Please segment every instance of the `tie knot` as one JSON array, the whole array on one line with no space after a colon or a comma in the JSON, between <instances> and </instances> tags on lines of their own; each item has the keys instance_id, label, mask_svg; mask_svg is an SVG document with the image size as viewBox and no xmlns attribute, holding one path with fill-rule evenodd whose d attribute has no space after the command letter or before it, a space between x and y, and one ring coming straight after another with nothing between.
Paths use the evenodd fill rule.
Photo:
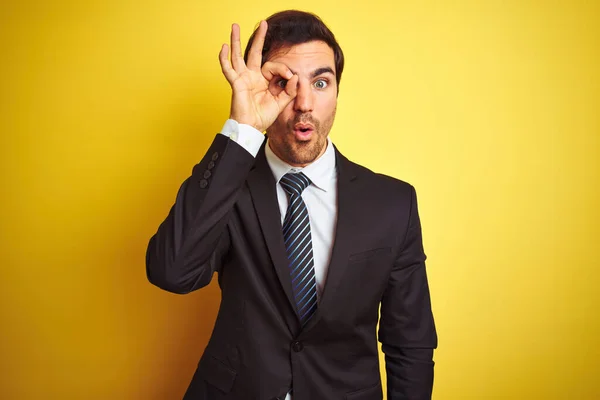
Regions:
<instances>
[{"instance_id":1,"label":"tie knot","mask_svg":"<svg viewBox=\"0 0 600 400\"><path fill-rule=\"evenodd\" d=\"M302 172L298 173L288 173L280 179L280 183L286 192L290 195L294 194L301 195L305 188L309 186L311 182L309 178L305 176Z\"/></svg>"}]
</instances>

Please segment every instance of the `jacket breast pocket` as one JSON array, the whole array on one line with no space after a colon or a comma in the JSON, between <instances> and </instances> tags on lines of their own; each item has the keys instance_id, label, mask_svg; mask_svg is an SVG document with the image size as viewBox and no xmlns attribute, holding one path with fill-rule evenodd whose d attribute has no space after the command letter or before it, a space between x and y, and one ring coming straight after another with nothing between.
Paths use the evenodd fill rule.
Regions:
<instances>
[{"instance_id":1,"label":"jacket breast pocket","mask_svg":"<svg viewBox=\"0 0 600 400\"><path fill-rule=\"evenodd\" d=\"M205 354L200 361L199 366L199 371L202 377L209 383L227 394L230 391L236 378L237 372L210 354Z\"/></svg>"},{"instance_id":2,"label":"jacket breast pocket","mask_svg":"<svg viewBox=\"0 0 600 400\"><path fill-rule=\"evenodd\" d=\"M388 255L392 252L390 247L382 247L380 248L371 249L369 250L351 254L348 258L348 262L350 263L363 261L375 257Z\"/></svg>"},{"instance_id":3,"label":"jacket breast pocket","mask_svg":"<svg viewBox=\"0 0 600 400\"><path fill-rule=\"evenodd\" d=\"M381 400L383 397L381 382L380 382L375 385L367 388L362 389L345 394L345 400Z\"/></svg>"}]
</instances>

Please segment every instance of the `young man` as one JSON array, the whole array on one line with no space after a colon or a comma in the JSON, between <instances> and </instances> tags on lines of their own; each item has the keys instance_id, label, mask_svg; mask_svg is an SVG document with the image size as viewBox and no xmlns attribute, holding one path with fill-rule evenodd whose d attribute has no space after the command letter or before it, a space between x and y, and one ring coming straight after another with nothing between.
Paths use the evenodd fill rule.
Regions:
<instances>
[{"instance_id":1,"label":"young man","mask_svg":"<svg viewBox=\"0 0 600 400\"><path fill-rule=\"evenodd\" d=\"M150 241L147 252L147 277L156 286L175 293L187 293L206 286L217 271L222 294L221 305L212 335L184 399L192 400L257 399L331 400L336 399L373 400L382 398L376 328L381 313L378 337L382 343L386 362L388 399L430 399L433 385L433 351L438 342L431 309L415 190L407 183L374 173L344 158L327 137L333 124L344 61L343 54L331 31L315 15L294 10L275 14L258 25L242 58L238 25L232 25L231 48L224 44L219 56L223 73L232 88L231 115L207 152L180 189L170 213Z\"/></svg>"}]
</instances>

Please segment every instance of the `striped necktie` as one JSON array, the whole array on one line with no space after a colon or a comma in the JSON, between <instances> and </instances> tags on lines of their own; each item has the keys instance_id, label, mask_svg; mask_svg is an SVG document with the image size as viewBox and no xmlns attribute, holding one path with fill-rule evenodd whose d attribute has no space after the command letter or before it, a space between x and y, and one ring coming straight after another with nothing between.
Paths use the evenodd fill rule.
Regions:
<instances>
[{"instance_id":1,"label":"striped necktie","mask_svg":"<svg viewBox=\"0 0 600 400\"><path fill-rule=\"evenodd\" d=\"M292 284L292 288L301 324L304 325L310 319L317 309L317 296L310 223L307 209L301 195L303 191L312 182L302 173L288 173L281 178L280 183L289 196L289 204L282 228L288 258Z\"/></svg>"}]
</instances>

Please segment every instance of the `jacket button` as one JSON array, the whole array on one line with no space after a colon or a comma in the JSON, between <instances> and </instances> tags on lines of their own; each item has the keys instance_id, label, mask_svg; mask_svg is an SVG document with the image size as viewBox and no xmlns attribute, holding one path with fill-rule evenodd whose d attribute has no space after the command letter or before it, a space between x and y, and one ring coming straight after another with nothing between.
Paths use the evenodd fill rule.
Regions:
<instances>
[{"instance_id":1,"label":"jacket button","mask_svg":"<svg viewBox=\"0 0 600 400\"><path fill-rule=\"evenodd\" d=\"M303 346L302 342L298 341L294 341L292 344L292 349L294 352L298 352L302 351L304 346Z\"/></svg>"},{"instance_id":2,"label":"jacket button","mask_svg":"<svg viewBox=\"0 0 600 400\"><path fill-rule=\"evenodd\" d=\"M216 152L212 155L211 159L212 157L212 161L216 161L219 157L219 153L217 152Z\"/></svg>"},{"instance_id":3,"label":"jacket button","mask_svg":"<svg viewBox=\"0 0 600 400\"><path fill-rule=\"evenodd\" d=\"M204 173L203 177L206 179L207 179L211 176L211 172L208 170L207 169Z\"/></svg>"},{"instance_id":4,"label":"jacket button","mask_svg":"<svg viewBox=\"0 0 600 400\"><path fill-rule=\"evenodd\" d=\"M208 184L208 181L206 179L202 179L199 183L200 187L202 188L206 188Z\"/></svg>"},{"instance_id":5,"label":"jacket button","mask_svg":"<svg viewBox=\"0 0 600 400\"><path fill-rule=\"evenodd\" d=\"M215 165L214 161L210 161L207 166L207 167L209 170L213 169Z\"/></svg>"}]
</instances>

